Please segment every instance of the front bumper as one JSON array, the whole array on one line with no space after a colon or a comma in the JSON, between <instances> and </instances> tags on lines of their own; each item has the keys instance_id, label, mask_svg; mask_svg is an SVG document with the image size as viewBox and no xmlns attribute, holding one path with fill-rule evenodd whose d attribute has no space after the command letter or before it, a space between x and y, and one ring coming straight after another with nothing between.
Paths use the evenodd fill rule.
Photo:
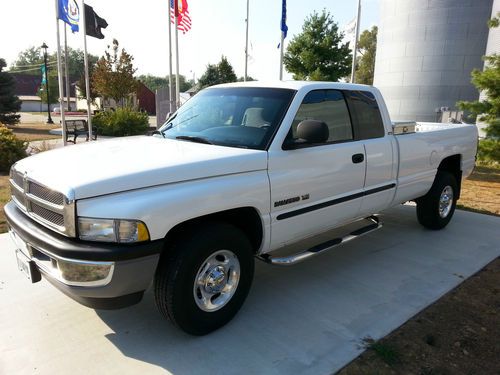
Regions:
<instances>
[{"instance_id":1,"label":"front bumper","mask_svg":"<svg viewBox=\"0 0 500 375\"><path fill-rule=\"evenodd\" d=\"M139 302L144 292L152 281L163 245L163 241L159 240L138 244L111 244L92 242L86 242L62 236L36 223L21 212L13 202L9 202L4 208L8 224L15 237L25 245L21 250L35 265L37 270L52 284L67 295L82 304L91 308L106 309L122 308ZM113 265L111 274L105 285L94 285L82 283L75 285L70 285L59 278L55 277L55 273L51 272L50 263L59 260L98 264L109 263Z\"/></svg>"}]
</instances>

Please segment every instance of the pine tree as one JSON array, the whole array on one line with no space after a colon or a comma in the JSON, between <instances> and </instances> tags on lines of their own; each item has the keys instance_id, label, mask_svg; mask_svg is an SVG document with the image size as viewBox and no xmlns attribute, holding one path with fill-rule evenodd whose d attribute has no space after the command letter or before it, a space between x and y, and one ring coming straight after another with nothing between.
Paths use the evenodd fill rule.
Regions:
<instances>
[{"instance_id":1,"label":"pine tree","mask_svg":"<svg viewBox=\"0 0 500 375\"><path fill-rule=\"evenodd\" d=\"M472 72L472 82L478 89L486 94L486 98L480 101L462 102L458 103L459 108L470 111L474 115L476 115L479 120L487 123L486 134L488 139L480 141L478 155L479 159L489 162L500 162L500 54L494 54L489 56L485 56L485 68L482 72L476 69ZM500 23L500 12L496 17L490 20L489 27L498 27Z\"/></svg>"},{"instance_id":2,"label":"pine tree","mask_svg":"<svg viewBox=\"0 0 500 375\"><path fill-rule=\"evenodd\" d=\"M221 56L221 61L217 64L208 64L205 73L201 77L198 82L199 86L202 88L218 84L233 82L237 82L237 77L235 73L233 68L225 56Z\"/></svg>"},{"instance_id":3,"label":"pine tree","mask_svg":"<svg viewBox=\"0 0 500 375\"><path fill-rule=\"evenodd\" d=\"M350 73L351 65L351 54L348 43L342 43L343 33L339 31L338 25L328 11L323 10L321 14L314 12L305 20L301 33L293 38L289 44L284 59L284 65L287 71L293 73L293 78L298 80L329 81L336 81Z\"/></svg>"},{"instance_id":4,"label":"pine tree","mask_svg":"<svg viewBox=\"0 0 500 375\"><path fill-rule=\"evenodd\" d=\"M18 97L14 94L15 82L11 75L7 72L3 72L3 68L7 67L4 59L0 57L0 123L12 125L19 122L20 115L15 114L21 109L21 102Z\"/></svg>"}]
</instances>

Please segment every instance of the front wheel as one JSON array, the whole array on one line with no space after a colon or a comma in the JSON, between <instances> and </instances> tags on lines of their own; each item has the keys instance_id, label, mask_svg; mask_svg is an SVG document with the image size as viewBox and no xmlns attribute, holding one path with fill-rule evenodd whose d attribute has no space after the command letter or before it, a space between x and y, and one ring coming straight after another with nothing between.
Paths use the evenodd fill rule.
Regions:
<instances>
[{"instance_id":1,"label":"front wheel","mask_svg":"<svg viewBox=\"0 0 500 375\"><path fill-rule=\"evenodd\" d=\"M226 223L207 223L198 229L194 229L188 233L183 233L183 238L178 237L168 249L162 258L156 272L154 284L155 299L160 312L181 329L190 334L197 335L203 335L211 332L219 328L231 320L241 307L249 291L253 277L254 269L254 261L252 248L248 239L238 228Z\"/></svg>"},{"instance_id":2,"label":"front wheel","mask_svg":"<svg viewBox=\"0 0 500 375\"><path fill-rule=\"evenodd\" d=\"M417 217L420 224L429 229L438 230L444 228L449 222L454 214L458 193L458 184L454 175L448 172L438 171L434 182L429 192L424 196L416 200L417 206Z\"/></svg>"}]
</instances>

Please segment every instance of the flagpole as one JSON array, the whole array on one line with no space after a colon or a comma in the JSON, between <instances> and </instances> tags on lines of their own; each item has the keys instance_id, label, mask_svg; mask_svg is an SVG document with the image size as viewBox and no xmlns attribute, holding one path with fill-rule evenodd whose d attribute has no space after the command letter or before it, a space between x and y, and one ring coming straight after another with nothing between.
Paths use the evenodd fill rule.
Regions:
<instances>
[{"instance_id":1,"label":"flagpole","mask_svg":"<svg viewBox=\"0 0 500 375\"><path fill-rule=\"evenodd\" d=\"M282 30L281 34L280 51L280 68L279 79L282 80L283 80L283 64L284 38L284 33Z\"/></svg>"},{"instance_id":2,"label":"flagpole","mask_svg":"<svg viewBox=\"0 0 500 375\"><path fill-rule=\"evenodd\" d=\"M67 35L67 25L68 24L64 23L64 34L65 56L64 60L65 64L65 78L66 82L65 83L66 88L66 92L67 108L69 112L71 110L70 103L70 92L69 71L68 56Z\"/></svg>"},{"instance_id":3,"label":"flagpole","mask_svg":"<svg viewBox=\"0 0 500 375\"><path fill-rule=\"evenodd\" d=\"M171 4L169 1L169 13L168 28L169 50L169 112L172 113L174 112L174 108L175 104L174 99L173 81L172 66L172 36L171 27L172 13Z\"/></svg>"},{"instance_id":4,"label":"flagpole","mask_svg":"<svg viewBox=\"0 0 500 375\"><path fill-rule=\"evenodd\" d=\"M91 111L90 92L89 69L88 56L87 52L86 29L86 19L85 4L84 0L82 0L82 22L83 28L84 50L84 66L85 80L86 90L87 112L87 117L88 127L89 141L92 141L92 120Z\"/></svg>"},{"instance_id":5,"label":"flagpole","mask_svg":"<svg viewBox=\"0 0 500 375\"><path fill-rule=\"evenodd\" d=\"M247 10L246 17L246 35L245 54L245 65L244 80L246 83L248 74L247 75L248 69L248 45L249 25L249 0L247 0L247 7L246 12Z\"/></svg>"},{"instance_id":6,"label":"flagpole","mask_svg":"<svg viewBox=\"0 0 500 375\"><path fill-rule=\"evenodd\" d=\"M355 38L354 43L353 56L351 72L351 83L355 83L355 71L357 55L357 48L359 33L360 24L361 4L361 0L358 0L357 18L356 25Z\"/></svg>"},{"instance_id":7,"label":"flagpole","mask_svg":"<svg viewBox=\"0 0 500 375\"><path fill-rule=\"evenodd\" d=\"M58 15L58 2L59 1L55 0L56 16L57 43L57 56L58 76L59 100L61 116L62 130L63 146L66 146L67 143L66 140L65 113L63 103L63 86L62 67L61 56L60 35ZM47 101L50 102L49 98L47 96Z\"/></svg>"},{"instance_id":8,"label":"flagpole","mask_svg":"<svg viewBox=\"0 0 500 375\"><path fill-rule=\"evenodd\" d=\"M178 26L178 13L177 8L177 4L175 10L175 18L174 16L175 21L174 25L175 29L175 36L176 58L176 108L177 110L180 106L180 92L179 63L179 59ZM173 1L177 1L179 0L175 0Z\"/></svg>"}]
</instances>

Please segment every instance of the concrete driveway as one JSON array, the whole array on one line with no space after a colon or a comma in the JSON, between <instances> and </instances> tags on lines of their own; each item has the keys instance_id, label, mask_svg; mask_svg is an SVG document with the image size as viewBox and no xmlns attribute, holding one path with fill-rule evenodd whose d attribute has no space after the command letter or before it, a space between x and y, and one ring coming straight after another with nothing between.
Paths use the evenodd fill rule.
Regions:
<instances>
[{"instance_id":1,"label":"concrete driveway","mask_svg":"<svg viewBox=\"0 0 500 375\"><path fill-rule=\"evenodd\" d=\"M79 305L56 290L45 281L31 285L17 269L13 248L7 235L0 235L0 374L134 374L138 373L215 374L331 374L345 365L362 352L362 339L369 336L376 339L386 335L492 260L500 255L500 218L459 211L445 230L436 232L425 230L417 224L413 206L399 206L382 215L384 228L329 253L290 268L277 268L258 262L253 288L244 307L232 322L217 332L201 338L187 336L163 320L155 308L151 291L147 293L142 303L127 309L112 311L95 311Z\"/></svg>"}]
</instances>

